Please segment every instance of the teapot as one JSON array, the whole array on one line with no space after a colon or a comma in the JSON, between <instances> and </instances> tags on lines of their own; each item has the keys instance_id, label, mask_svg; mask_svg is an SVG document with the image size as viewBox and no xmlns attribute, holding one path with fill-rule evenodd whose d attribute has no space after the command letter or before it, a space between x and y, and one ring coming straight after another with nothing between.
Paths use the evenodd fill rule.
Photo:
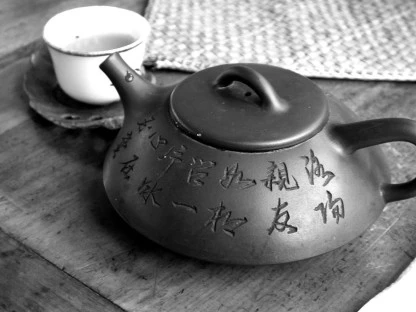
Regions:
<instances>
[{"instance_id":1,"label":"teapot","mask_svg":"<svg viewBox=\"0 0 416 312\"><path fill-rule=\"evenodd\" d=\"M117 53L108 57L100 66L120 94L125 113L124 123L104 160L103 179L106 192L111 203L122 218L133 228L155 242L177 253L212 262L255 265L289 262L316 256L338 248L360 235L378 218L387 203L416 196L416 179L392 185L384 154L378 144L394 141L404 141L416 144L416 122L408 119L394 118L359 121L355 114L307 78L286 69L262 64L227 64L211 67L195 73L173 86L157 86L145 80L125 63Z\"/></svg>"}]
</instances>

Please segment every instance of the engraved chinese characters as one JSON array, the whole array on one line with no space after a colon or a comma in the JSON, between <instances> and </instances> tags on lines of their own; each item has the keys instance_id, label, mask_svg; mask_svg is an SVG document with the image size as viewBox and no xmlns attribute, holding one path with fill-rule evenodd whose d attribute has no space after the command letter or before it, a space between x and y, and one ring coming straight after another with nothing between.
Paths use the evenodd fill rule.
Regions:
<instances>
[{"instance_id":1,"label":"engraved chinese characters","mask_svg":"<svg viewBox=\"0 0 416 312\"><path fill-rule=\"evenodd\" d=\"M148 116L137 122L134 129L126 131L116 143L112 154L119 167L119 171L126 183L134 183L135 195L138 203L150 209L162 209L179 217L186 215L193 219L201 228L215 235L225 235L231 238L236 237L249 226L255 226L265 235L271 236L280 235L295 235L303 230L302 220L298 218L306 210L324 225L332 220L338 225L345 217L346 210L343 199L337 196L331 186L337 175L320 158L320 154L311 149L290 159L280 159L276 156L265 156L255 172L247 170L248 165L237 158L226 163L221 163L209 156L195 153L188 143L179 144L168 134L159 132L155 116ZM262 189L271 200L263 207L253 202L251 209L262 212L268 219L261 224L250 219L249 210L239 210L240 202L232 197L248 199L247 203L250 207L250 199ZM293 200L292 195L306 189L312 190L320 195L320 199L315 202L308 202L307 206L301 201ZM155 154L150 158L156 169L141 168L143 159L142 152ZM202 194L208 191L212 194L212 200L198 201L199 197L188 194ZM141 140L142 150L129 150L129 145L136 140ZM173 181L181 191L171 194L172 187L165 181ZM121 150L128 150L122 157L118 155ZM147 149L143 152L143 146Z\"/></svg>"},{"instance_id":2,"label":"engraved chinese characters","mask_svg":"<svg viewBox=\"0 0 416 312\"><path fill-rule=\"evenodd\" d=\"M271 209L276 212L275 213L271 227L267 230L269 235L273 234L274 229L280 232L284 232L287 228L288 229L287 233L290 234L294 233L298 231L298 228L292 225L288 224L288 222L290 218L289 212L287 211L282 211L288 206L288 202L281 203L281 199L279 197L277 207Z\"/></svg>"},{"instance_id":3,"label":"engraved chinese characters","mask_svg":"<svg viewBox=\"0 0 416 312\"><path fill-rule=\"evenodd\" d=\"M139 158L135 153L131 159L124 162L120 162L123 166L120 171L124 176L125 179L130 179L130 173L134 170L134 166L136 162Z\"/></svg>"},{"instance_id":4,"label":"engraved chinese characters","mask_svg":"<svg viewBox=\"0 0 416 312\"><path fill-rule=\"evenodd\" d=\"M310 156L302 156L301 158L305 159L305 169L308 175L309 181L311 185L314 185L315 178L318 177L324 179L325 179L323 185L324 186L328 185L332 178L336 177L335 176L331 171L326 171L324 167L320 162L318 158L314 154L313 150L310 150Z\"/></svg>"},{"instance_id":5,"label":"engraved chinese characters","mask_svg":"<svg viewBox=\"0 0 416 312\"><path fill-rule=\"evenodd\" d=\"M331 192L327 191L328 200L325 204L321 203L313 210L317 211L321 211L323 220L323 223L327 224L327 210L329 209L331 212L334 219L336 219L336 223L338 224L340 218L344 218L345 216L345 212L343 200L340 198L333 199Z\"/></svg>"},{"instance_id":6,"label":"engraved chinese characters","mask_svg":"<svg viewBox=\"0 0 416 312\"><path fill-rule=\"evenodd\" d=\"M240 189L246 189L256 185L256 180L252 179L243 178L243 171L239 170L239 165L240 164L236 163L229 167L227 166L224 171L224 175L220 180L220 184L224 189L228 189L229 188L233 185Z\"/></svg>"},{"instance_id":7,"label":"engraved chinese characters","mask_svg":"<svg viewBox=\"0 0 416 312\"><path fill-rule=\"evenodd\" d=\"M216 165L217 164L213 161L205 161L199 158L192 158L192 160L190 164L190 169L187 178L187 183L194 186L203 186L204 184L204 178L205 178L209 175L208 170Z\"/></svg>"},{"instance_id":8,"label":"engraved chinese characters","mask_svg":"<svg viewBox=\"0 0 416 312\"><path fill-rule=\"evenodd\" d=\"M311 148L309 156L301 156L305 161L305 169L308 175L309 181L312 186L315 182L315 178L320 178L324 180L322 186L327 186L330 182L335 176L334 173L325 169L323 164L321 164L317 156L315 155L313 150ZM326 224L327 222L327 210L329 209L336 220L337 225L340 218L344 218L345 216L344 202L341 198L337 198L333 199L332 193L327 190L326 192L328 197L325 204L321 203L313 209L316 211L321 211L322 215L323 223Z\"/></svg>"},{"instance_id":9,"label":"engraved chinese characters","mask_svg":"<svg viewBox=\"0 0 416 312\"><path fill-rule=\"evenodd\" d=\"M236 229L248 222L247 218L231 218L232 214L232 211L227 211L222 201L219 205L209 209L212 213L211 217L205 224L206 227L210 227L211 231L215 233L217 229L217 223L222 219L221 225L222 231L232 237L234 237Z\"/></svg>"},{"instance_id":10,"label":"engraved chinese characters","mask_svg":"<svg viewBox=\"0 0 416 312\"><path fill-rule=\"evenodd\" d=\"M157 185L157 181L148 180L146 176L137 189L138 196L143 200L144 204L148 204L147 203L149 199L150 198L153 205L156 206L160 206L160 205L156 199L156 193L161 192L163 188L159 188Z\"/></svg>"},{"instance_id":11,"label":"engraved chinese characters","mask_svg":"<svg viewBox=\"0 0 416 312\"><path fill-rule=\"evenodd\" d=\"M130 131L126 133L126 135L121 138L121 140L113 150L112 158L114 159L121 150L122 149L126 149L130 140L131 140L133 133L134 132Z\"/></svg>"},{"instance_id":12,"label":"engraved chinese characters","mask_svg":"<svg viewBox=\"0 0 416 312\"><path fill-rule=\"evenodd\" d=\"M286 190L291 190L300 189L297 181L292 175L293 184L291 184L287 166L285 162L277 164L273 161L270 161L270 165L267 170L267 178L261 180L267 188L271 191L273 191L273 186L276 184L279 190L285 189ZM277 168L277 178L275 172Z\"/></svg>"}]
</instances>

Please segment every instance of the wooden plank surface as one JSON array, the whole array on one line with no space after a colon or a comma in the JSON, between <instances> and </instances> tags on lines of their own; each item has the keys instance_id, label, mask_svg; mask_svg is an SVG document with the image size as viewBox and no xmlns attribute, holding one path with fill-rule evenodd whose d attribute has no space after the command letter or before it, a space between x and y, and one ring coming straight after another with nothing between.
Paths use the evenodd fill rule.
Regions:
<instances>
[{"instance_id":1,"label":"wooden plank surface","mask_svg":"<svg viewBox=\"0 0 416 312\"><path fill-rule=\"evenodd\" d=\"M123 310L116 306L58 268L4 233L0 229L0 311L28 312L29 311L74 311L84 312L88 311L117 312L122 312Z\"/></svg>"},{"instance_id":2,"label":"wooden plank surface","mask_svg":"<svg viewBox=\"0 0 416 312\"><path fill-rule=\"evenodd\" d=\"M0 72L0 81L10 82L0 87L0 94L7 94L7 100L0 103L1 112L20 122L0 126L0 225L1 229L98 293L128 311L266 311L278 308L288 311L321 311L326 310L355 311L370 298L396 278L415 255L416 218L413 200L390 204L376 223L363 235L349 244L333 252L311 259L289 264L257 267L218 265L194 260L171 253L132 231L115 213L107 200L102 184L102 163L107 147L114 138L116 132L102 129L88 130L68 130L60 128L44 120L29 109L21 86L22 76L29 65L26 58L9 66ZM398 115L416 118L411 108L416 93L411 84L317 81L321 86L347 100L348 104L364 118ZM415 150L403 143L386 149L396 179L405 179L413 175L412 162L415 156ZM386 94L392 94L389 100Z\"/></svg>"},{"instance_id":3,"label":"wooden plank surface","mask_svg":"<svg viewBox=\"0 0 416 312\"><path fill-rule=\"evenodd\" d=\"M49 15L68 7L93 3L86 1L36 1L36 6L24 1L5 0L1 3L0 26L7 31L1 34L0 63L0 180L0 250L18 249L14 257L1 259L2 267L0 304L14 304L15 309L20 308L16 295L21 288L34 289L43 283L51 290L60 273L67 278L73 293L62 299L62 305L77 307L76 300L94 300L94 292L98 295L96 311L100 311L100 301L105 307L107 300L127 311L329 311L356 312L364 303L394 280L416 255L416 222L415 199L389 204L375 224L362 235L345 246L322 256L294 263L256 267L212 264L179 256L160 247L130 229L116 214L107 199L102 184L102 166L104 155L117 132L103 129L83 130L68 130L58 127L43 119L29 108L22 86L23 76L29 65L27 57L35 46L30 44L39 38L39 31ZM397 116L416 119L416 89L414 83L400 83L326 80L315 80L319 85L346 103L363 119ZM402 143L384 145L395 181L403 181L416 176L414 163L416 152L415 147ZM105 1L141 11L144 6L144 1ZM31 285L24 276L13 282L4 277L20 273L30 277ZM24 266L11 266L12 261L24 261ZM22 256L34 253L39 256L33 258ZM75 292L74 285L86 285ZM27 294L37 303L34 292ZM61 297L58 288L53 296ZM39 282L32 281L39 273Z\"/></svg>"}]
</instances>

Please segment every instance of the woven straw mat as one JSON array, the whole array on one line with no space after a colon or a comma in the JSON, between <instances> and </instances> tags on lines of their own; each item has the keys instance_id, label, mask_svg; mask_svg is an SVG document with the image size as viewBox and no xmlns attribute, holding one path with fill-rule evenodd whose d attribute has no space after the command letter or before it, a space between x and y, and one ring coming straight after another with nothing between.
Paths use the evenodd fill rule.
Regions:
<instances>
[{"instance_id":1,"label":"woven straw mat","mask_svg":"<svg viewBox=\"0 0 416 312\"><path fill-rule=\"evenodd\" d=\"M270 64L287 68L309 77L383 80L416 80L416 0L294 0L149 0L146 16L152 27L152 34L148 42L146 62L158 68L165 68L189 71L197 71L210 66L226 63L248 62Z\"/></svg>"}]
</instances>

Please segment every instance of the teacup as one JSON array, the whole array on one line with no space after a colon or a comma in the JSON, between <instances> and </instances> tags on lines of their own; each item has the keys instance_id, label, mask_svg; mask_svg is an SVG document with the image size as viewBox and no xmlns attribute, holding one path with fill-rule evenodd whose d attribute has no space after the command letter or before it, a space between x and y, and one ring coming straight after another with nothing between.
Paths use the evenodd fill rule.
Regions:
<instances>
[{"instance_id":1,"label":"teacup","mask_svg":"<svg viewBox=\"0 0 416 312\"><path fill-rule=\"evenodd\" d=\"M147 20L138 13L121 8L106 6L89 6L76 8L59 13L50 19L46 24L43 31L43 38L49 49L58 83L65 93L76 100L89 104L102 105L119 100L119 95L106 75L100 70L99 65L111 54L117 52L133 69L141 69L145 50L145 45L150 33L150 26Z\"/></svg>"}]
</instances>

